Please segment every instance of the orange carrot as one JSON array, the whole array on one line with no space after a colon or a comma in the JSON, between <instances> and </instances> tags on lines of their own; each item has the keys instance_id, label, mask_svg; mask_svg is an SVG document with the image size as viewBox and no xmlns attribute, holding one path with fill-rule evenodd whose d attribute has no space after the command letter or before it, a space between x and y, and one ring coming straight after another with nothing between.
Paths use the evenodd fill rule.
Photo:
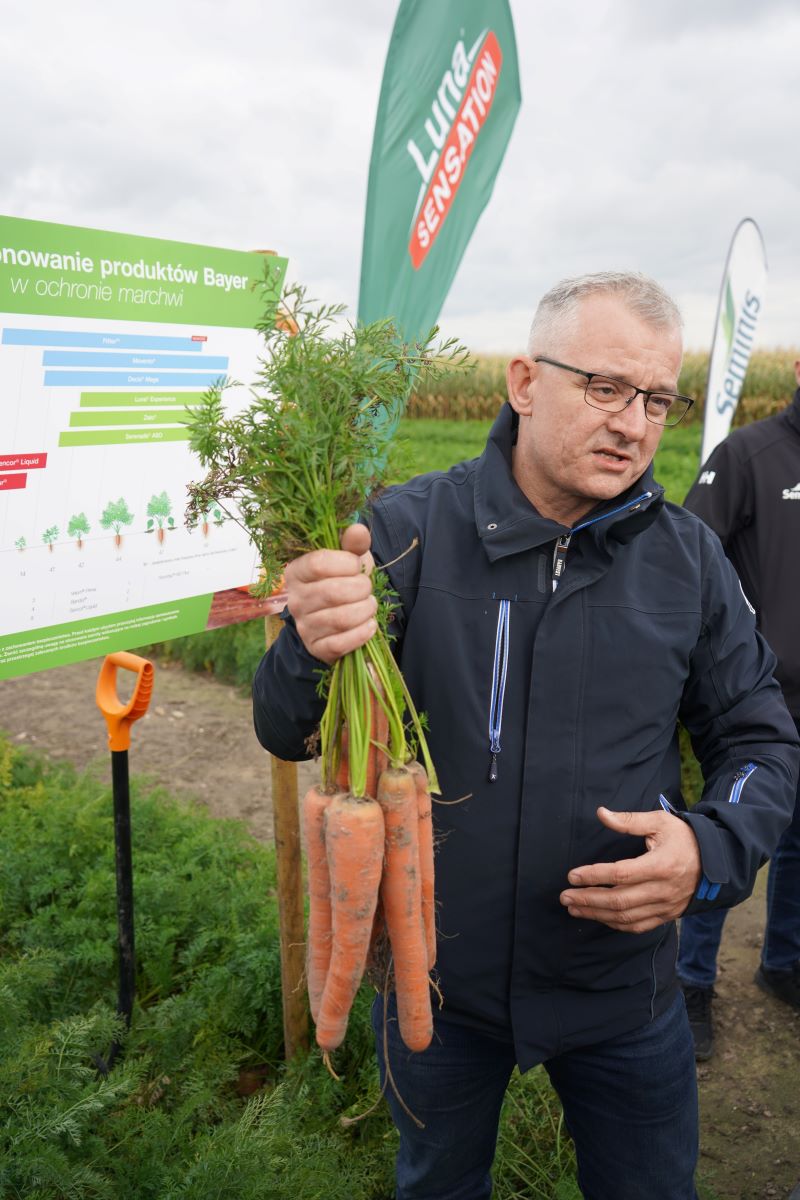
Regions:
<instances>
[{"instance_id":1,"label":"orange carrot","mask_svg":"<svg viewBox=\"0 0 800 1200\"><path fill-rule=\"evenodd\" d=\"M432 970L436 960L435 901L434 894L434 846L431 797L428 788L427 774L422 764L413 761L406 764L415 779L418 807L421 905L427 951L428 971Z\"/></svg>"},{"instance_id":2,"label":"orange carrot","mask_svg":"<svg viewBox=\"0 0 800 1200\"><path fill-rule=\"evenodd\" d=\"M426 946L421 908L418 826L418 807L415 778L409 770L402 768L387 768L379 779L378 800L383 810L386 828L386 851L381 896L392 952L400 1034L407 1047L413 1051L425 1050L430 1043L433 1030Z\"/></svg>"},{"instance_id":3,"label":"orange carrot","mask_svg":"<svg viewBox=\"0 0 800 1200\"><path fill-rule=\"evenodd\" d=\"M385 833L383 813L378 801L337 794L326 809L324 822L331 890L332 934L330 962L316 1022L316 1041L324 1051L332 1051L340 1045L345 1035L349 1013L365 969L382 871Z\"/></svg>"},{"instance_id":4,"label":"orange carrot","mask_svg":"<svg viewBox=\"0 0 800 1200\"><path fill-rule=\"evenodd\" d=\"M302 833L306 851L309 903L308 929L306 947L306 966L307 986L312 1017L316 1023L321 998L327 976L331 950L331 921L330 880L324 836L324 814L332 799L332 795L312 786L304 797L301 808Z\"/></svg>"}]
</instances>

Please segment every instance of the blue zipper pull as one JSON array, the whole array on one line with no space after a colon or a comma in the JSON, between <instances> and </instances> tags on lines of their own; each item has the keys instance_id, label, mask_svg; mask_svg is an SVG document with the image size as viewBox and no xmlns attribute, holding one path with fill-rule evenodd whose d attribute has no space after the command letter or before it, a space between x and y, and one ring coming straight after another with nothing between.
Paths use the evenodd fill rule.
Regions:
<instances>
[{"instance_id":1,"label":"blue zipper pull","mask_svg":"<svg viewBox=\"0 0 800 1200\"><path fill-rule=\"evenodd\" d=\"M500 599L493 666L489 719L489 748L491 757L488 778L489 782L496 782L498 776L497 757L501 750L500 738L502 727L503 708L508 669L510 638L510 600Z\"/></svg>"}]
</instances>

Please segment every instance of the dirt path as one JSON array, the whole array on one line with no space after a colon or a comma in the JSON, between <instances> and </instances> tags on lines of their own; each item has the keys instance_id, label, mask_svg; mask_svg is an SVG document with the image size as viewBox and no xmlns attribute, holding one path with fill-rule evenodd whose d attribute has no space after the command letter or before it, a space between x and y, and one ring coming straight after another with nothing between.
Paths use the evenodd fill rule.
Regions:
<instances>
[{"instance_id":1,"label":"dirt path","mask_svg":"<svg viewBox=\"0 0 800 1200\"><path fill-rule=\"evenodd\" d=\"M701 1167L720 1200L785 1200L800 1180L800 1016L763 994L752 981L763 927L765 871L761 873L754 897L730 913L723 940L715 1006L717 1033L715 1059L698 1069L701 1101ZM216 816L242 818L256 838L267 841L272 837L269 760L253 736L250 700L237 690L205 676L189 673L176 664L157 665L154 694L149 714L135 728L131 753L131 772L147 775L174 792L194 797ZM29 745L101 774L110 772L104 723L93 701L100 659L80 664L0 683L0 727L21 745ZM300 765L299 786L304 789L317 774L314 765Z\"/></svg>"},{"instance_id":2,"label":"dirt path","mask_svg":"<svg viewBox=\"0 0 800 1200\"><path fill-rule=\"evenodd\" d=\"M148 713L133 728L130 756L130 773L149 777L178 794L190 796L203 803L214 816L242 819L256 838L265 842L273 838L269 757L259 745L253 731L251 702L238 689L218 682L211 677L184 671L180 664L164 662L156 665L154 692ZM93 700L101 658L14 679L0 682L0 730L6 731L18 744L40 749L51 755L110 778L110 760L105 723ZM298 765L299 787L304 789L319 776L313 764ZM127 672L120 672L118 678L121 697Z\"/></svg>"}]
</instances>

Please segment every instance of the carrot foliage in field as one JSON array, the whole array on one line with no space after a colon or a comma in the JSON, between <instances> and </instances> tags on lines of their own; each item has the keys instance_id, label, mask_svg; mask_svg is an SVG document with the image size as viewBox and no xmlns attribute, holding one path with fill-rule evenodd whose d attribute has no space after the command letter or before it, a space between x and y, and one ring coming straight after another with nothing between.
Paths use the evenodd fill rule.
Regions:
<instances>
[{"instance_id":1,"label":"carrot foliage in field","mask_svg":"<svg viewBox=\"0 0 800 1200\"><path fill-rule=\"evenodd\" d=\"M342 306L315 306L299 285L285 291L277 316L272 312L259 327L266 347L248 404L229 413L222 387L210 390L190 420L191 442L207 472L204 480L191 486L187 519L195 521L215 503L245 528L258 550L264 573L258 592L266 595L279 581L286 562L309 550L338 547L341 534L382 480L389 444L419 371L424 370L428 380L466 362L466 350L451 340L437 346L435 327L422 343L403 344L390 320L364 325L342 325ZM418 744L435 790L436 778L419 721L390 652L386 624L393 601L382 572L375 572L372 582L379 600L378 632L365 647L339 661L323 680L328 702L321 728L322 772L326 786L333 781L341 757L343 730L348 730L351 790L358 796L364 794L370 739L370 697L379 694L389 722L389 758L398 765L408 760Z\"/></svg>"}]
</instances>

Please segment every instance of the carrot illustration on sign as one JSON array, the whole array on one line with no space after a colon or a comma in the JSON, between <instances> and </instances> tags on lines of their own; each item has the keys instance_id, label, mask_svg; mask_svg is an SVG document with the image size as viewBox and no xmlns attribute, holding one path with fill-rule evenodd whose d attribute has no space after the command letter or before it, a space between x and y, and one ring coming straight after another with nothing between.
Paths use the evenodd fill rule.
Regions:
<instances>
[{"instance_id":1,"label":"carrot illustration on sign","mask_svg":"<svg viewBox=\"0 0 800 1200\"><path fill-rule=\"evenodd\" d=\"M14 546L21 552L24 551L27 545L27 541L25 537L21 536L15 540Z\"/></svg>"},{"instance_id":2,"label":"carrot illustration on sign","mask_svg":"<svg viewBox=\"0 0 800 1200\"><path fill-rule=\"evenodd\" d=\"M84 512L72 516L68 523L68 536L76 538L78 550L83 547L83 537L90 532L90 525Z\"/></svg>"},{"instance_id":3,"label":"carrot illustration on sign","mask_svg":"<svg viewBox=\"0 0 800 1200\"><path fill-rule=\"evenodd\" d=\"M151 533L155 527L159 543L163 543L165 532L165 527L171 530L175 528L175 522L172 516L172 504L167 494L164 490L162 493L152 496L147 506L147 514L148 518L146 532Z\"/></svg>"},{"instance_id":4,"label":"carrot illustration on sign","mask_svg":"<svg viewBox=\"0 0 800 1200\"><path fill-rule=\"evenodd\" d=\"M121 496L120 500L109 502L100 519L101 526L106 530L113 529L115 535L114 540L116 548L120 546L122 541L121 531L123 526L132 524L134 518L128 508L126 501Z\"/></svg>"},{"instance_id":5,"label":"carrot illustration on sign","mask_svg":"<svg viewBox=\"0 0 800 1200\"><path fill-rule=\"evenodd\" d=\"M224 523L224 519L221 511L219 507L215 505L202 512L201 517L201 525L203 536L208 537L210 526L209 517L213 518L213 523L218 527Z\"/></svg>"},{"instance_id":6,"label":"carrot illustration on sign","mask_svg":"<svg viewBox=\"0 0 800 1200\"><path fill-rule=\"evenodd\" d=\"M59 538L59 530L57 526L52 526L45 530L42 536L42 540L47 545L50 552L53 552L53 543Z\"/></svg>"}]
</instances>

